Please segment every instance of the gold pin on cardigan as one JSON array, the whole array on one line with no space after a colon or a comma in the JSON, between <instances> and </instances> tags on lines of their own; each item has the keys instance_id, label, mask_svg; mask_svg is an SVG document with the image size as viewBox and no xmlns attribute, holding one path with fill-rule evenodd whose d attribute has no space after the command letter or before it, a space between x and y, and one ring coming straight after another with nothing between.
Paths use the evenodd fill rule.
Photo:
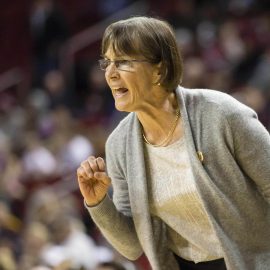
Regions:
<instances>
[{"instance_id":1,"label":"gold pin on cardigan","mask_svg":"<svg viewBox=\"0 0 270 270\"><path fill-rule=\"evenodd\" d=\"M204 159L203 153L201 151L197 151L197 155L199 160L200 160L201 163L203 163Z\"/></svg>"}]
</instances>

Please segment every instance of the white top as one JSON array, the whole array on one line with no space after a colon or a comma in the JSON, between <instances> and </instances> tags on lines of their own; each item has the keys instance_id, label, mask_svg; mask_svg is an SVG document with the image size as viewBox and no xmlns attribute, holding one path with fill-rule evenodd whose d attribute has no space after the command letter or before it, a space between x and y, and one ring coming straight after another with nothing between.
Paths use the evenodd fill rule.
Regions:
<instances>
[{"instance_id":1,"label":"white top","mask_svg":"<svg viewBox=\"0 0 270 270\"><path fill-rule=\"evenodd\" d=\"M175 254L187 260L198 262L213 260L218 259L223 257L223 253L220 245L199 197L196 187L195 182L201 180L194 178L191 168L190 162L186 148L184 135L180 140L173 144L166 147L156 147L146 144L145 153L148 181L150 211L152 216L158 216L166 223L168 231L168 244Z\"/></svg>"}]
</instances>

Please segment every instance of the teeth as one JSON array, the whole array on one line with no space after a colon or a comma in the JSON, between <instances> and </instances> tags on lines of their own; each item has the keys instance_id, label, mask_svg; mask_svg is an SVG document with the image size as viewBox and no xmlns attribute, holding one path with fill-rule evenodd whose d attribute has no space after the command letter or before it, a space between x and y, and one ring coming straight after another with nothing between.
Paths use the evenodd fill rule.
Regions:
<instances>
[{"instance_id":1,"label":"teeth","mask_svg":"<svg viewBox=\"0 0 270 270\"><path fill-rule=\"evenodd\" d=\"M119 88L114 88L113 91L114 96L118 97L122 97L123 96L127 93L128 89L121 87Z\"/></svg>"},{"instance_id":2,"label":"teeth","mask_svg":"<svg viewBox=\"0 0 270 270\"><path fill-rule=\"evenodd\" d=\"M113 88L112 90L115 92L123 92L124 90L124 92L128 90L129 89L122 87L118 87L120 88Z\"/></svg>"}]
</instances>

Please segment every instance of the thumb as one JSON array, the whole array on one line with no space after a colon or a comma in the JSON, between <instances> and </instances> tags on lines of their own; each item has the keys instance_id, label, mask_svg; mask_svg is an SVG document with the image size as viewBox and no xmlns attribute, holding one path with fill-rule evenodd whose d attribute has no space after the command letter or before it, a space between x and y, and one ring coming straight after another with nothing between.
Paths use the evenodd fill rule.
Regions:
<instances>
[{"instance_id":1,"label":"thumb","mask_svg":"<svg viewBox=\"0 0 270 270\"><path fill-rule=\"evenodd\" d=\"M94 175L94 177L98 180L102 181L104 184L109 185L110 185L111 181L106 172L95 172Z\"/></svg>"}]
</instances>

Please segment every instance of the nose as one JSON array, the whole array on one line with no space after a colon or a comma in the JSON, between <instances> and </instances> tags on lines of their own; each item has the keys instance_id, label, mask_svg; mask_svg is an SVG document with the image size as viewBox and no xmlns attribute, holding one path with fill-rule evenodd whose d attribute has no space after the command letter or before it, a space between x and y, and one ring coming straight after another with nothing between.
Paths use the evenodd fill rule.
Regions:
<instances>
[{"instance_id":1,"label":"nose","mask_svg":"<svg viewBox=\"0 0 270 270\"><path fill-rule=\"evenodd\" d=\"M109 66L106 68L105 75L108 79L114 78L118 78L119 77L119 73L115 64L115 62L111 62Z\"/></svg>"}]
</instances>

